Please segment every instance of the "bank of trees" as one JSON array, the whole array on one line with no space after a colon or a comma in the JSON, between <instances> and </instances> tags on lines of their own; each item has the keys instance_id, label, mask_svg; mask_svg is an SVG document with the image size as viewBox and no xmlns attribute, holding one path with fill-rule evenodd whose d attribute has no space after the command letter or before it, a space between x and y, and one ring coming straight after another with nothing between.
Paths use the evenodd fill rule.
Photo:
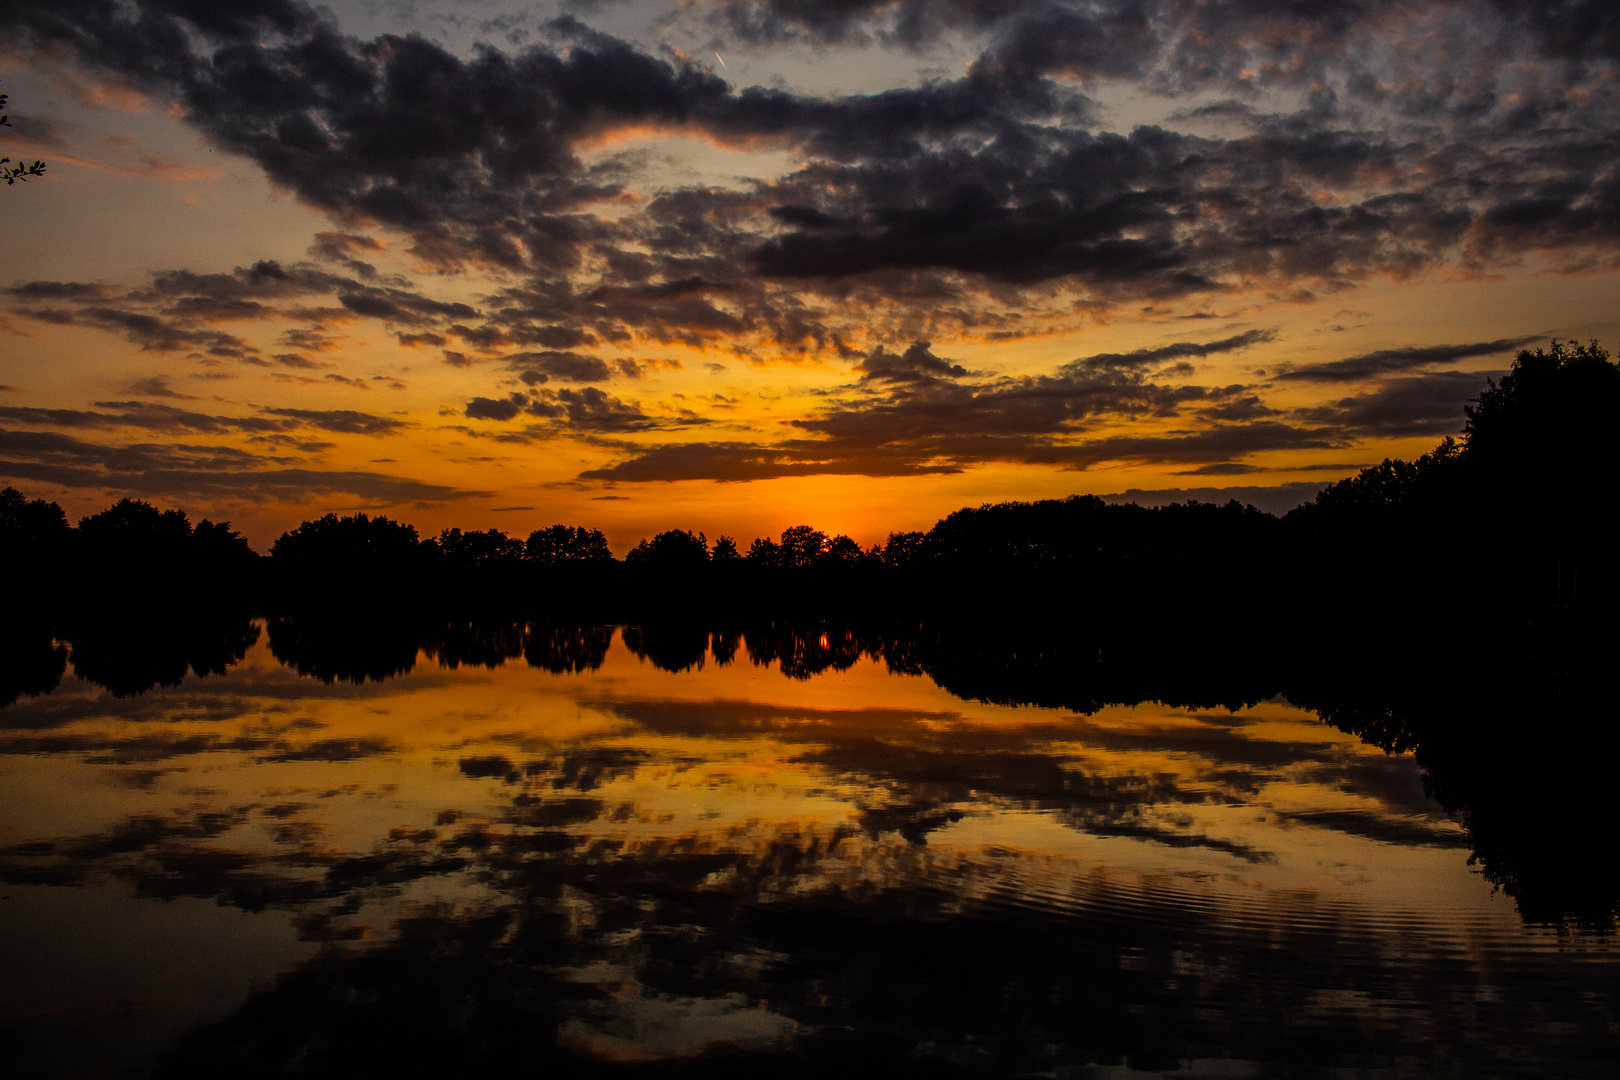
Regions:
<instances>
[{"instance_id":1,"label":"bank of trees","mask_svg":"<svg viewBox=\"0 0 1620 1080\"><path fill-rule=\"evenodd\" d=\"M1241 504L1110 505L1093 496L965 507L923 532L896 532L870 547L802 524L742 544L676 528L642 540L618 561L598 530L557 523L520 538L500 531L447 529L430 538L385 516L327 514L282 534L262 560L231 527L127 499L70 527L60 507L7 488L0 495L0 557L47 591L67 583L91 598L233 596L253 605L468 604L614 620L646 606L680 609L871 606L1045 605L1072 612L1158 605L1228 617L1239 611L1373 611L1437 617L1490 609L1516 617L1600 608L1616 599L1609 512L1620 464L1609 427L1620 412L1620 370L1600 346L1553 343L1551 350L1522 351L1510 372L1469 407L1466 429L1413 462L1387 460L1339 482L1281 519Z\"/></svg>"},{"instance_id":2,"label":"bank of trees","mask_svg":"<svg viewBox=\"0 0 1620 1080\"><path fill-rule=\"evenodd\" d=\"M193 525L183 509L159 509L142 500L123 499L70 527L62 507L8 488L0 490L0 564L7 568L10 598L18 602L47 603L62 599L110 606L151 604L172 596L195 604L257 590L260 558L230 523L202 520Z\"/></svg>"}]
</instances>

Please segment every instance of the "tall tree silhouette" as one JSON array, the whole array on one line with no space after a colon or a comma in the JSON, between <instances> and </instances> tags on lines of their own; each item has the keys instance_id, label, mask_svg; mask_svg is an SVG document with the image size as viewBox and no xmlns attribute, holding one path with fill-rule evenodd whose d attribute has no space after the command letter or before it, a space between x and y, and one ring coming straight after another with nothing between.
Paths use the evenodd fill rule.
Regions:
<instances>
[{"instance_id":1,"label":"tall tree silhouette","mask_svg":"<svg viewBox=\"0 0 1620 1080\"><path fill-rule=\"evenodd\" d=\"M533 565L546 567L574 563L604 563L614 561L605 535L598 530L567 526L558 524L531 532L525 544L525 558Z\"/></svg>"}]
</instances>

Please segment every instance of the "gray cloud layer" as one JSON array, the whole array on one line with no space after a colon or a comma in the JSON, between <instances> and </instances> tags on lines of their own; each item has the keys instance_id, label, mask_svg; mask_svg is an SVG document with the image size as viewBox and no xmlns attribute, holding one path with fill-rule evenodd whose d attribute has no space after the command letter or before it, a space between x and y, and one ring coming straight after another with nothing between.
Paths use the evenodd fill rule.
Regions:
<instances>
[{"instance_id":1,"label":"gray cloud layer","mask_svg":"<svg viewBox=\"0 0 1620 1080\"><path fill-rule=\"evenodd\" d=\"M1596 0L1529 9L1500 0L1419 4L1412 0L1098 0L1080 5L1048 0L706 0L682 14L747 42L874 43L916 49L954 34L978 53L966 71L876 93L815 95L730 82L679 54L656 55L566 17L546 24L539 45L455 54L417 35L357 38L302 0L205 5L156 0L14 0L0 10L0 29L19 49L60 50L183 108L186 121L339 225L317 237L308 264L259 263L227 273L163 272L131 292L74 282L24 282L8 291L13 309L43 323L100 327L151 351L309 371L345 321L382 320L404 346L433 348L458 367L488 362L529 389L461 404L466 419L517 440L565 430L607 439L703 421L654 416L596 384L642 371L597 351L666 342L755 357L763 351L836 354L855 361L859 381L793 424L793 436L636 448L586 479L754 478L822 471L906 476L997 460L1086 468L1106 460L1174 464L1209 473L1253 468L1247 457L1452 430L1479 377L1425 370L1513 350L1523 339L1385 350L1276 374L1297 383L1386 382L1335 401L1284 415L1252 385L1197 385L1191 361L1271 341L1268 330L1080 358L1046 375L1015 379L972 372L926 345L934 330L1015 338L1033 315L1249 291L1298 298L1443 264L1483 271L1535 256L1566 266L1607 265L1620 231L1620 14ZM695 133L727 146L781 149L795 164L772 179L636 191L623 167L587 149L613 130L648 128ZM295 428L385 436L401 426L378 414L279 409L233 419L144 402L103 402L96 411L7 409L10 424L282 437ZM501 284L475 304L442 300L377 272L371 226L394 233L428 266L498 271ZM1185 99L1166 125L1103 131L1096 96L1119 85L1149 100ZM285 352L269 352L223 325L283 319ZM1119 434L1120 421L1159 420L1161 435Z\"/></svg>"},{"instance_id":2,"label":"gray cloud layer","mask_svg":"<svg viewBox=\"0 0 1620 1080\"><path fill-rule=\"evenodd\" d=\"M188 121L339 222L374 222L407 235L416 254L434 264L496 266L521 278L480 312L372 280L365 236L325 233L316 253L353 276L306 274L279 287L329 292L342 311L480 345L563 350L633 338L694 344L739 338L818 349L880 312L912 333L949 319L988 327L996 316L977 290L1060 283L1100 300L1181 296L1247 287L1336 288L1371 274L1454 261L1484 266L1531 251L1601 253L1620 235L1619 123L1613 74L1620 25L1610 4L1581 0L1532 11L1502 2L1417 4L1404 0L1213 3L1167 0L985 4L979 0L720 0L700 7L728 32L753 40L925 42L945 33L973 35L985 45L967 74L873 94L817 97L760 87L738 88L689 61L651 55L566 17L546 25L546 43L512 52L486 46L463 58L416 36L358 39L298 0L257 0L215 9L147 0L14 0L0 23L21 46L62 47L185 107ZM589 207L626 192L613 166L588 164L581 147L604 132L629 125L695 130L727 144L776 144L798 155L800 167L766 184L668 190L623 216L599 217ZM196 325L261 312L263 292L206 276L160 282L175 299L162 314L105 304L88 288L40 286L34 315L105 326L151 348L238 357L251 350L236 336ZM1216 137L1144 126L1123 134L1098 132L1088 88L1117 81L1151 94L1219 95L1186 116L1235 120L1244 131ZM884 306L925 286L958 297L950 316Z\"/></svg>"},{"instance_id":3,"label":"gray cloud layer","mask_svg":"<svg viewBox=\"0 0 1620 1080\"><path fill-rule=\"evenodd\" d=\"M285 465L283 460L229 447L172 443L113 446L91 443L57 432L19 432L0 429L0 476L61 486L176 498L225 499L255 498L302 502L311 498L344 495L387 504L436 502L485 494L365 471L332 471Z\"/></svg>"}]
</instances>

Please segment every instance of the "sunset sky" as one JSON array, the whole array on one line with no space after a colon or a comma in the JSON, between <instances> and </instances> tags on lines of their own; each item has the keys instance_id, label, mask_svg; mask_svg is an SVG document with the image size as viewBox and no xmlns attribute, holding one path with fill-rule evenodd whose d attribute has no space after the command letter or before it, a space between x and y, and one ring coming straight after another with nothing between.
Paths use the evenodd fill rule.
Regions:
<instances>
[{"instance_id":1,"label":"sunset sky","mask_svg":"<svg viewBox=\"0 0 1620 1080\"><path fill-rule=\"evenodd\" d=\"M1244 499L1278 512L1383 456L1414 456L1461 428L1464 405L1527 344L1620 337L1620 11L1611 1L1415 3L1408 0L560 0L332 0L8 0L0 9L0 92L10 96L0 155L47 161L47 175L0 190L0 484L59 501L74 519L126 494L235 524L261 549L296 522L328 511L386 513L430 533L448 525L527 532L557 522L601 527L620 553L639 538L675 526L747 539L803 522L869 543L969 504L1085 493Z\"/></svg>"}]
</instances>

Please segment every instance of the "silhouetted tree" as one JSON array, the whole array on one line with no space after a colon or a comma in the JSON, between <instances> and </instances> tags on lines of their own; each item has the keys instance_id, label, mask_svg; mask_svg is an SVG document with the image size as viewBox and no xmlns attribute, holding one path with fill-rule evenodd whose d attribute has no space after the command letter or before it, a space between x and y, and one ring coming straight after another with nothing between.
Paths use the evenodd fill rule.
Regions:
<instances>
[{"instance_id":1,"label":"silhouetted tree","mask_svg":"<svg viewBox=\"0 0 1620 1080\"><path fill-rule=\"evenodd\" d=\"M437 541L440 557L450 570L502 573L514 573L524 560L526 549L524 542L508 536L498 529L464 532L456 527L441 531Z\"/></svg>"},{"instance_id":2,"label":"silhouetted tree","mask_svg":"<svg viewBox=\"0 0 1620 1080\"><path fill-rule=\"evenodd\" d=\"M817 564L826 548L829 539L825 534L806 525L800 525L784 529L779 540L780 565L791 568L805 568Z\"/></svg>"},{"instance_id":3,"label":"silhouetted tree","mask_svg":"<svg viewBox=\"0 0 1620 1080\"><path fill-rule=\"evenodd\" d=\"M832 567L849 568L859 563L864 554L858 543L846 535L839 534L827 542L821 554L821 562Z\"/></svg>"},{"instance_id":4,"label":"silhouetted tree","mask_svg":"<svg viewBox=\"0 0 1620 1080\"><path fill-rule=\"evenodd\" d=\"M90 551L103 558L151 559L165 552L182 551L191 535L191 526L184 511L175 509L161 511L144 501L124 498L105 510L81 519L77 529Z\"/></svg>"},{"instance_id":5,"label":"silhouetted tree","mask_svg":"<svg viewBox=\"0 0 1620 1080\"><path fill-rule=\"evenodd\" d=\"M192 532L190 551L199 564L215 572L242 573L252 569L260 557L252 549L244 536L231 528L229 522L213 522L205 518L197 523Z\"/></svg>"},{"instance_id":6,"label":"silhouetted tree","mask_svg":"<svg viewBox=\"0 0 1620 1080\"><path fill-rule=\"evenodd\" d=\"M103 511L83 518L75 531L77 577L89 590L88 598L101 602L115 602L118 597L140 596L143 603L210 603L246 600L256 583L253 578L258 558L244 538L225 524L203 520L194 530L183 510L160 510L145 501L125 498Z\"/></svg>"},{"instance_id":7,"label":"silhouetted tree","mask_svg":"<svg viewBox=\"0 0 1620 1080\"><path fill-rule=\"evenodd\" d=\"M734 539L728 536L723 535L718 538L710 552L711 562L722 563L736 562L742 558Z\"/></svg>"},{"instance_id":8,"label":"silhouetted tree","mask_svg":"<svg viewBox=\"0 0 1620 1080\"><path fill-rule=\"evenodd\" d=\"M606 538L600 531L581 527L571 527L559 524L533 531L529 536L525 545L525 557L533 564L539 566L553 566L572 563L602 563L614 561Z\"/></svg>"},{"instance_id":9,"label":"silhouetted tree","mask_svg":"<svg viewBox=\"0 0 1620 1080\"><path fill-rule=\"evenodd\" d=\"M65 514L58 504L40 499L30 500L19 490L9 486L0 490L0 545L5 545L5 551L20 551L65 543L69 526Z\"/></svg>"},{"instance_id":10,"label":"silhouetted tree","mask_svg":"<svg viewBox=\"0 0 1620 1080\"><path fill-rule=\"evenodd\" d=\"M283 533L271 547L271 563L281 587L277 600L284 600L289 593L321 604L345 606L362 597L372 602L399 600L410 591L412 600L421 600L418 591L435 570L433 557L436 547L429 548L420 543L415 528L382 516L371 518L362 513L346 517L328 514Z\"/></svg>"},{"instance_id":11,"label":"silhouetted tree","mask_svg":"<svg viewBox=\"0 0 1620 1080\"><path fill-rule=\"evenodd\" d=\"M1336 606L1347 615L1400 608L1460 610L1498 620L1600 610L1616 590L1610 539L1608 496L1620 471L1620 450L1608 430L1620 409L1620 370L1596 342L1581 347L1554 341L1550 350L1521 350L1508 374L1470 405L1462 443L1450 438L1412 463L1389 459L1325 489L1314 502L1289 513L1290 559L1301 577L1316 576L1315 589L1336 593ZM1442 542L1436 547L1418 548L1419 539Z\"/></svg>"},{"instance_id":12,"label":"silhouetted tree","mask_svg":"<svg viewBox=\"0 0 1620 1080\"><path fill-rule=\"evenodd\" d=\"M1477 572L1489 575L1491 587L1516 589L1540 606L1598 612L1614 599L1617 589L1613 556L1612 501L1620 466L1620 444L1612 435L1616 416L1620 416L1620 368L1595 340L1583 346L1553 341L1550 350L1522 350L1500 383L1493 382L1468 410L1462 466L1469 496L1482 507L1480 528L1515 553L1506 566Z\"/></svg>"},{"instance_id":13,"label":"silhouetted tree","mask_svg":"<svg viewBox=\"0 0 1620 1080\"><path fill-rule=\"evenodd\" d=\"M1468 409L1464 434L1467 454L1474 466L1533 476L1542 482L1591 471L1594 465L1613 463L1618 451L1611 429L1620 403L1620 368L1596 341L1581 345L1553 340L1550 350L1522 350L1500 383L1493 382Z\"/></svg>"},{"instance_id":14,"label":"silhouetted tree","mask_svg":"<svg viewBox=\"0 0 1620 1080\"><path fill-rule=\"evenodd\" d=\"M928 554L926 533L912 531L910 532L891 532L882 548L881 555L882 560L887 566L896 567L916 565L926 561Z\"/></svg>"},{"instance_id":15,"label":"silhouetted tree","mask_svg":"<svg viewBox=\"0 0 1620 1080\"><path fill-rule=\"evenodd\" d=\"M30 500L15 488L7 487L0 491L0 566L4 566L11 580L10 591L16 601L39 602L60 590L63 562L71 535L65 514L58 504L40 499Z\"/></svg>"},{"instance_id":16,"label":"silhouetted tree","mask_svg":"<svg viewBox=\"0 0 1620 1080\"><path fill-rule=\"evenodd\" d=\"M774 539L767 537L753 539L746 556L747 562L756 567L775 567L781 564L781 549Z\"/></svg>"},{"instance_id":17,"label":"silhouetted tree","mask_svg":"<svg viewBox=\"0 0 1620 1080\"><path fill-rule=\"evenodd\" d=\"M701 568L707 564L709 557L706 539L702 533L695 533L685 530L669 530L658 534L650 540L644 539L626 555L626 563L643 567L668 571Z\"/></svg>"},{"instance_id":18,"label":"silhouetted tree","mask_svg":"<svg viewBox=\"0 0 1620 1080\"><path fill-rule=\"evenodd\" d=\"M1367 468L1320 491L1312 502L1289 513L1298 522L1323 527L1342 527L1352 522L1373 520L1387 512L1410 506L1424 497L1437 498L1442 485L1453 479L1463 449L1456 439L1447 437L1432 451L1412 462L1387 458L1378 465Z\"/></svg>"}]
</instances>

